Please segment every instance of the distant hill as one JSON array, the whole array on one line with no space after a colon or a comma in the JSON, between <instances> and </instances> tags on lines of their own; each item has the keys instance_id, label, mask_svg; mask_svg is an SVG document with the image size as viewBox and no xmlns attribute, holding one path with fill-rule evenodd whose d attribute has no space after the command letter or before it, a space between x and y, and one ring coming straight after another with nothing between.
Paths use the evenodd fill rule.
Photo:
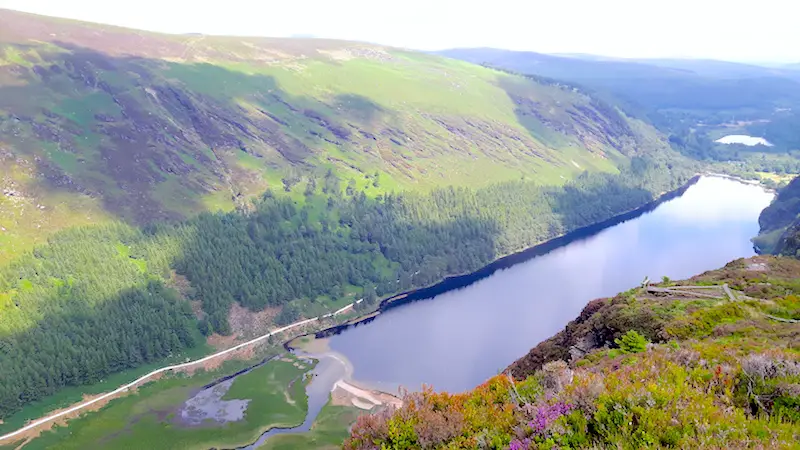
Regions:
<instances>
[{"instance_id":1,"label":"distant hill","mask_svg":"<svg viewBox=\"0 0 800 450\"><path fill-rule=\"evenodd\" d=\"M683 59L637 59L631 60L600 58L583 55L559 56L485 48L444 50L438 54L458 59L528 74L533 74L576 82L605 91L650 110L676 108L709 110L754 108L770 110L778 105L800 101L800 77L792 71L722 61Z\"/></svg>"}]
</instances>

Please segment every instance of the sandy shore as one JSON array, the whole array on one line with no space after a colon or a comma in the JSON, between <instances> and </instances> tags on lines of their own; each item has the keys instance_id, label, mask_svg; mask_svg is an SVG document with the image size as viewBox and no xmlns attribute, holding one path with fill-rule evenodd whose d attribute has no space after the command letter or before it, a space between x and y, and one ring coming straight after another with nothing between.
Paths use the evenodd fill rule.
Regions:
<instances>
[{"instance_id":1,"label":"sandy shore","mask_svg":"<svg viewBox=\"0 0 800 450\"><path fill-rule=\"evenodd\" d=\"M318 359L329 358L335 361L339 366L344 368L343 375L334 382L331 391L332 403L339 405L354 406L367 411L377 407L400 407L403 403L398 393L392 393L367 387L362 383L353 379L353 366L345 356L330 349L327 338L317 339L311 336L304 336L291 342L290 346L300 351L303 355Z\"/></svg>"}]
</instances>

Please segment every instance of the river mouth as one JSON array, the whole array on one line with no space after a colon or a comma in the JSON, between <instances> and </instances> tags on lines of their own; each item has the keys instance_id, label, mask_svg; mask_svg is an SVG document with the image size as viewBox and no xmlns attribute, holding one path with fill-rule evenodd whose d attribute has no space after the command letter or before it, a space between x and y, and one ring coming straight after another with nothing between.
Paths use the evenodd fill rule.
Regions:
<instances>
[{"instance_id":1,"label":"river mouth","mask_svg":"<svg viewBox=\"0 0 800 450\"><path fill-rule=\"evenodd\" d=\"M592 299L614 295L639 284L644 278L659 279L663 276L680 279L722 266L731 260L756 254L750 239L758 233L758 216L774 196L760 187L718 177L703 177L674 198L613 220L604 227L592 227L545 244L529 254L521 253L520 257L469 275L448 280L433 287L413 292L369 320L355 326L334 328L329 344L335 352L345 355L354 364L354 377L373 385L401 385L410 390L419 390L425 382L438 390L457 392L469 390L502 370L533 347L562 329Z\"/></svg>"},{"instance_id":2,"label":"river mouth","mask_svg":"<svg viewBox=\"0 0 800 450\"><path fill-rule=\"evenodd\" d=\"M367 412L374 412L381 408L402 406L402 402L397 395L368 386L352 379L352 364L342 355L330 350L327 339L316 339L310 336L303 336L285 344L295 356L304 360L316 360L317 364L310 373L310 381L305 388L308 399L308 409L303 423L295 427L280 428L272 428L261 434L256 441L246 446L237 448L250 450L259 448L269 439L278 435L303 433L309 431L323 408L328 402L337 406L351 406Z\"/></svg>"}]
</instances>

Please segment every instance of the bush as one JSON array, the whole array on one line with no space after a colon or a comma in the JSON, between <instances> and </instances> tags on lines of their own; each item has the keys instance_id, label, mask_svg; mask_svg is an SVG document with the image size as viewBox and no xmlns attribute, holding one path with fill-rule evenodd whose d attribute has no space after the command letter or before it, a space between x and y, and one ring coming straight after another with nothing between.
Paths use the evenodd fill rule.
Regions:
<instances>
[{"instance_id":1,"label":"bush","mask_svg":"<svg viewBox=\"0 0 800 450\"><path fill-rule=\"evenodd\" d=\"M616 339L615 342L624 353L639 353L645 351L649 342L646 338L634 330L630 330L620 338Z\"/></svg>"},{"instance_id":2,"label":"bush","mask_svg":"<svg viewBox=\"0 0 800 450\"><path fill-rule=\"evenodd\" d=\"M738 303L726 302L714 307L702 309L694 312L688 316L675 321L666 327L666 331L669 335L679 339L699 338L711 335L717 325L727 323L734 323L741 319L746 317L747 313L744 307Z\"/></svg>"},{"instance_id":3,"label":"bush","mask_svg":"<svg viewBox=\"0 0 800 450\"><path fill-rule=\"evenodd\" d=\"M203 336L210 336L213 332L211 325L207 320L203 319L198 322L198 329Z\"/></svg>"},{"instance_id":4,"label":"bush","mask_svg":"<svg viewBox=\"0 0 800 450\"><path fill-rule=\"evenodd\" d=\"M284 305L281 311L275 319L275 323L280 326L285 326L298 321L301 316L299 309L293 304L289 303L289 304Z\"/></svg>"}]
</instances>

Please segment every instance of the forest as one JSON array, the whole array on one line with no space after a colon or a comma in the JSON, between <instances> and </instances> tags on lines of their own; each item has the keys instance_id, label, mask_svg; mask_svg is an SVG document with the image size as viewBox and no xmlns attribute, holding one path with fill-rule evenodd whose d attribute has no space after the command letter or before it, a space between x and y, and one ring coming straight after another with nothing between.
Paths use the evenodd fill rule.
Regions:
<instances>
[{"instance_id":1,"label":"forest","mask_svg":"<svg viewBox=\"0 0 800 450\"><path fill-rule=\"evenodd\" d=\"M341 297L345 289L359 289L371 303L378 297L433 283L445 276L475 270L498 257L635 208L686 182L696 172L690 165L640 155L618 174L586 173L558 188L520 180L479 189L443 188L426 193L388 194L371 198L361 191L306 187L303 201L293 200L281 190L269 191L247 208L228 213L206 213L182 222L153 224L139 228L120 224L69 229L0 271L0 377L0 419L61 388L97 382L106 375L169 356L198 345L209 333L231 334L228 312L235 301L256 312L267 307L283 308L275 322L288 323L302 316L304 308L323 296ZM176 273L189 279L193 291L184 299L168 283ZM194 314L188 300L201 302L202 313Z\"/></svg>"}]
</instances>

